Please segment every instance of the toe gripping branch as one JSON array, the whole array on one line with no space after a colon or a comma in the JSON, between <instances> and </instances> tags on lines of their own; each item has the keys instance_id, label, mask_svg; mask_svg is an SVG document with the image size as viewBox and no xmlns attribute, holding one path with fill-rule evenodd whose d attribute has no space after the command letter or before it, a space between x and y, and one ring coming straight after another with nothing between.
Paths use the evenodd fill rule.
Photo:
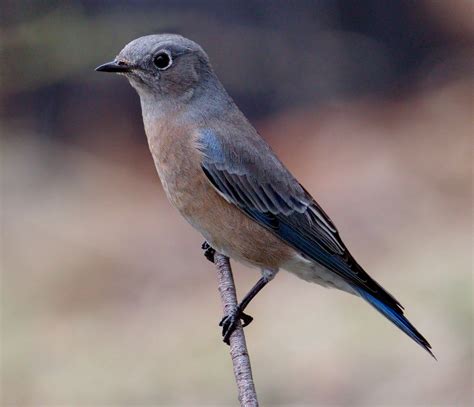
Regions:
<instances>
[{"instance_id":1,"label":"toe gripping branch","mask_svg":"<svg viewBox=\"0 0 474 407\"><path fill-rule=\"evenodd\" d=\"M242 327L246 327L248 325L253 321L253 317L247 314L246 314L241 310L239 305L232 313L223 317L219 324L220 327L222 327L222 331L223 341L228 345L230 345L230 337L236 328L239 320L242 320Z\"/></svg>"},{"instance_id":2,"label":"toe gripping branch","mask_svg":"<svg viewBox=\"0 0 474 407\"><path fill-rule=\"evenodd\" d=\"M204 251L204 255L208 261L214 263L214 257L216 252L215 249L212 248L207 241L204 241L201 247Z\"/></svg>"},{"instance_id":3,"label":"toe gripping branch","mask_svg":"<svg viewBox=\"0 0 474 407\"><path fill-rule=\"evenodd\" d=\"M251 301L258 293L273 277L270 278L264 274L246 295L241 302L233 312L223 317L219 324L222 330L223 341L229 345L229 340L231 335L235 329L239 320L242 320L242 327L246 327L253 321L253 317L243 312ZM204 251L204 256L214 264L214 257L216 252L206 240L201 246Z\"/></svg>"}]
</instances>

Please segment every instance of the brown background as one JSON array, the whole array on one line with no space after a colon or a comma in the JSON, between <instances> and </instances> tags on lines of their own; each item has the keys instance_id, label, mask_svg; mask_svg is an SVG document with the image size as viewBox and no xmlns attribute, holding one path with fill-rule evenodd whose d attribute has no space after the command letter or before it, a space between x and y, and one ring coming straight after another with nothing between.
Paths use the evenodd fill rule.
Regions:
<instances>
[{"instance_id":1,"label":"brown background","mask_svg":"<svg viewBox=\"0 0 474 407\"><path fill-rule=\"evenodd\" d=\"M228 350L222 343L217 323L221 316L214 268L201 256L201 237L174 211L164 197L146 145L137 96L124 79L95 73L92 68L109 60L131 39L148 33L174 31L196 40L207 50L224 85L289 168L335 220L347 245L362 265L404 304L410 319L431 342L439 359L437 363L362 301L342 293L323 289L282 272L248 309L256 321L246 329L256 383L262 405L427 405L469 405L472 401L472 331L471 218L472 56L474 33L471 1L230 1L3 1L0 15L2 46L1 68L2 338L2 398L5 406L236 405L236 396ZM256 281L259 272L235 265L235 273L240 296Z\"/></svg>"}]
</instances>

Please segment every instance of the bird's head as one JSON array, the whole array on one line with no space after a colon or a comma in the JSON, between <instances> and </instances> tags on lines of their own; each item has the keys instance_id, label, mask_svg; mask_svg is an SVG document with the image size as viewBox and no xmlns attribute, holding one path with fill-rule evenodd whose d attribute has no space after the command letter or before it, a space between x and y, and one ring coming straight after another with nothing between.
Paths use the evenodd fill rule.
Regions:
<instances>
[{"instance_id":1,"label":"bird's head","mask_svg":"<svg viewBox=\"0 0 474 407\"><path fill-rule=\"evenodd\" d=\"M171 34L162 34L140 37L127 44L112 62L106 63L97 67L95 71L118 73L126 76L130 83L137 91L141 97L168 98L186 98L192 96L196 88L207 78L213 75L208 56L200 46L194 42L179 35Z\"/></svg>"}]
</instances>

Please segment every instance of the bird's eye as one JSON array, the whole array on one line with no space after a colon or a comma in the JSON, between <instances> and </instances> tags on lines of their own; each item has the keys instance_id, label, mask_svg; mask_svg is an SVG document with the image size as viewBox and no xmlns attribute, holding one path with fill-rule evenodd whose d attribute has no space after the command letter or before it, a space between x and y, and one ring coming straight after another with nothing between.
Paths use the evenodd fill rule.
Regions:
<instances>
[{"instance_id":1,"label":"bird's eye","mask_svg":"<svg viewBox=\"0 0 474 407\"><path fill-rule=\"evenodd\" d=\"M166 52L160 52L154 57L153 62L156 67L161 70L165 70L171 66L172 62L171 56Z\"/></svg>"}]
</instances>

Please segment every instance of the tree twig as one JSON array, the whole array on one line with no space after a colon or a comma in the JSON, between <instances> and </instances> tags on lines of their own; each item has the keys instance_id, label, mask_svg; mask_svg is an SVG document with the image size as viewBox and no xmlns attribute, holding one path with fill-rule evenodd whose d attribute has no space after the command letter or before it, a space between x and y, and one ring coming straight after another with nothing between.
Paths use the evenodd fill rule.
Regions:
<instances>
[{"instance_id":1,"label":"tree twig","mask_svg":"<svg viewBox=\"0 0 474 407\"><path fill-rule=\"evenodd\" d=\"M239 399L241 406L250 407L258 407L257 397L252 375L250 360L248 352L243 328L239 320L236 328L230 337L230 352L233 365L234 374L238 389ZM224 315L228 315L235 310L238 305L235 286L230 264L229 258L221 254L216 252L214 258L214 262L218 272L218 287L224 311Z\"/></svg>"}]
</instances>

